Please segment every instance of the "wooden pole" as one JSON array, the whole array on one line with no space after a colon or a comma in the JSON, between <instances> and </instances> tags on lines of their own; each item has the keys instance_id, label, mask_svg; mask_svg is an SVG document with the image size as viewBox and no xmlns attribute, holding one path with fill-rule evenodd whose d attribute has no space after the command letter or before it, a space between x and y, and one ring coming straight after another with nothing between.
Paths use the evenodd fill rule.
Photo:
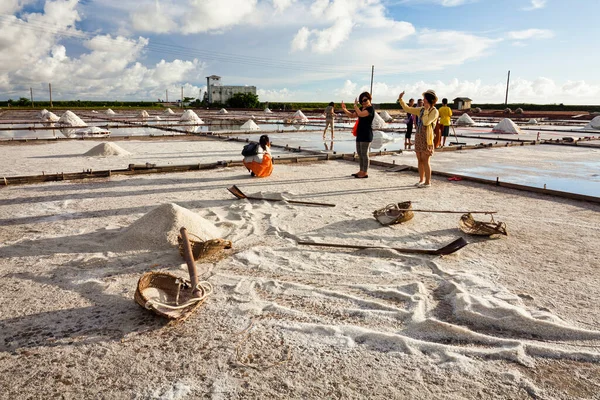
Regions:
<instances>
[{"instance_id":1,"label":"wooden pole","mask_svg":"<svg viewBox=\"0 0 600 400\"><path fill-rule=\"evenodd\" d=\"M181 108L183 108L183 98L184 100L183 91L183 85L181 88Z\"/></svg>"},{"instance_id":2,"label":"wooden pole","mask_svg":"<svg viewBox=\"0 0 600 400\"><path fill-rule=\"evenodd\" d=\"M52 90L51 83L49 83L49 93L50 103L50 107L53 108L52 97Z\"/></svg>"},{"instance_id":3,"label":"wooden pole","mask_svg":"<svg viewBox=\"0 0 600 400\"><path fill-rule=\"evenodd\" d=\"M32 106L32 108L34 108L34 104L33 95L32 89L30 86L30 94Z\"/></svg>"},{"instance_id":4,"label":"wooden pole","mask_svg":"<svg viewBox=\"0 0 600 400\"><path fill-rule=\"evenodd\" d=\"M166 102L168 103L169 102L168 97L168 88L166 91Z\"/></svg>"},{"instance_id":5,"label":"wooden pole","mask_svg":"<svg viewBox=\"0 0 600 400\"><path fill-rule=\"evenodd\" d=\"M374 69L374 65L372 65L371 81L370 88L370 92L372 98L373 95L373 83Z\"/></svg>"},{"instance_id":6,"label":"wooden pole","mask_svg":"<svg viewBox=\"0 0 600 400\"><path fill-rule=\"evenodd\" d=\"M505 105L507 105L508 99L509 86L510 76L510 69L508 72L507 82L506 91L505 101Z\"/></svg>"}]
</instances>

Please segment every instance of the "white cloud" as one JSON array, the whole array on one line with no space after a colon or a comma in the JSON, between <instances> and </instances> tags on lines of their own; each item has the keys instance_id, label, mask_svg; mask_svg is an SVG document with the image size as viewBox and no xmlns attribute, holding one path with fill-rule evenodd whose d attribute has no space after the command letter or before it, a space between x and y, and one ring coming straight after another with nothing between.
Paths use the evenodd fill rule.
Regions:
<instances>
[{"instance_id":1,"label":"white cloud","mask_svg":"<svg viewBox=\"0 0 600 400\"><path fill-rule=\"evenodd\" d=\"M308 39L310 35L310 31L307 27L302 27L297 33L294 37L291 44L291 50L294 51L300 51L306 49L306 48L308 44Z\"/></svg>"},{"instance_id":2,"label":"white cloud","mask_svg":"<svg viewBox=\"0 0 600 400\"><path fill-rule=\"evenodd\" d=\"M298 96L297 92L291 91L285 88L278 90L273 90L257 89L257 94L262 102L268 101L275 102L279 101L280 102L285 102L294 101Z\"/></svg>"},{"instance_id":3,"label":"white cloud","mask_svg":"<svg viewBox=\"0 0 600 400\"><path fill-rule=\"evenodd\" d=\"M274 8L278 13L282 13L283 12L287 9L292 6L292 4L297 0L272 0Z\"/></svg>"},{"instance_id":4,"label":"white cloud","mask_svg":"<svg viewBox=\"0 0 600 400\"><path fill-rule=\"evenodd\" d=\"M0 14L12 14L21 10L25 6L36 1L37 0L2 0L0 3Z\"/></svg>"},{"instance_id":5,"label":"white cloud","mask_svg":"<svg viewBox=\"0 0 600 400\"><path fill-rule=\"evenodd\" d=\"M527 7L523 8L523 10L530 11L540 9L545 7L547 2L547 0L531 0L531 5Z\"/></svg>"},{"instance_id":6,"label":"white cloud","mask_svg":"<svg viewBox=\"0 0 600 400\"><path fill-rule=\"evenodd\" d=\"M182 33L187 34L216 31L221 31L243 23L249 18L255 9L257 4L257 0L189 0L189 8L182 19Z\"/></svg>"},{"instance_id":7,"label":"white cloud","mask_svg":"<svg viewBox=\"0 0 600 400\"><path fill-rule=\"evenodd\" d=\"M131 15L131 21L135 30L144 32L167 33L176 30L177 26L173 18L168 12L168 8L162 8L158 0L152 5L141 4Z\"/></svg>"},{"instance_id":8,"label":"white cloud","mask_svg":"<svg viewBox=\"0 0 600 400\"><path fill-rule=\"evenodd\" d=\"M554 33L550 30L544 29L526 29L528 30L515 31L511 31L507 33L507 38L517 40L538 39L548 39L554 37Z\"/></svg>"}]
</instances>

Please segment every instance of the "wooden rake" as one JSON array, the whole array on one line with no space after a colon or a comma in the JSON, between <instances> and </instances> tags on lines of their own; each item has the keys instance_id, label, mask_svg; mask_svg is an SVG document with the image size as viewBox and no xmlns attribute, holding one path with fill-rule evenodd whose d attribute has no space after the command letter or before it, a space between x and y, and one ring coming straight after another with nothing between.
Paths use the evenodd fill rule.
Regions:
<instances>
[{"instance_id":1,"label":"wooden rake","mask_svg":"<svg viewBox=\"0 0 600 400\"><path fill-rule=\"evenodd\" d=\"M325 203L311 202L301 201L282 199L276 199L259 197L247 196L235 185L231 186L227 190L239 199L262 200L266 201L281 202L279 201L295 204L308 205L330 207L335 207L335 204Z\"/></svg>"},{"instance_id":2,"label":"wooden rake","mask_svg":"<svg viewBox=\"0 0 600 400\"><path fill-rule=\"evenodd\" d=\"M441 248L437 249L427 249L403 248L382 246L364 245L352 245L340 244L326 243L303 241L298 241L298 245L305 245L318 246L342 248L365 249L388 249L403 253L436 255L449 255L459 250L467 245L468 243L465 239L461 237Z\"/></svg>"}]
</instances>

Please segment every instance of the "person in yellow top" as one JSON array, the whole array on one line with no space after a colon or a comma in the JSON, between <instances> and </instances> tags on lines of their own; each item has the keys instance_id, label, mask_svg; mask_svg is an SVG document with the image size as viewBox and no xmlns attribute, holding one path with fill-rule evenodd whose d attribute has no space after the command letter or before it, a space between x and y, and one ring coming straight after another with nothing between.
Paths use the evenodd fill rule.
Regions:
<instances>
[{"instance_id":1,"label":"person in yellow top","mask_svg":"<svg viewBox=\"0 0 600 400\"><path fill-rule=\"evenodd\" d=\"M415 150L418 162L418 168L420 180L415 186L423 188L431 187L431 172L430 159L434 151L434 142L433 144L434 134L433 129L439 117L438 111L435 107L438 98L433 90L427 90L423 95L423 107L408 107L402 98L405 92L400 93L398 100L404 111L419 117L415 135Z\"/></svg>"},{"instance_id":2,"label":"person in yellow top","mask_svg":"<svg viewBox=\"0 0 600 400\"><path fill-rule=\"evenodd\" d=\"M448 102L447 98L442 98L442 106L439 110L440 122L443 128L442 135L443 138L442 147L444 147L446 142L446 138L448 137L451 123L452 110L447 106Z\"/></svg>"}]
</instances>

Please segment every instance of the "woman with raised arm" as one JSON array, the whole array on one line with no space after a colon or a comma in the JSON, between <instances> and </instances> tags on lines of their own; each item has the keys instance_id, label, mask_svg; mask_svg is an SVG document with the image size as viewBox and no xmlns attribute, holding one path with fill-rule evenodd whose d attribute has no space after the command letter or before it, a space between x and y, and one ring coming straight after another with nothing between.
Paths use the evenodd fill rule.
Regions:
<instances>
[{"instance_id":1,"label":"woman with raised arm","mask_svg":"<svg viewBox=\"0 0 600 400\"><path fill-rule=\"evenodd\" d=\"M437 100L437 96L433 90L427 90L423 95L423 107L408 107L402 98L405 92L400 93L398 101L405 112L418 116L418 122L416 127L415 140L415 150L418 162L418 168L420 180L415 186L422 188L426 188L431 187L431 172L430 159L434 151L434 126L438 119L439 115L438 110L434 107Z\"/></svg>"},{"instance_id":2,"label":"woman with raised arm","mask_svg":"<svg viewBox=\"0 0 600 400\"><path fill-rule=\"evenodd\" d=\"M360 169L357 173L351 175L356 178L368 178L369 156L370 145L373 140L372 124L374 117L374 109L371 103L372 96L367 92L362 92L357 99L355 99L353 111L348 111L343 101L341 103L342 110L348 117L353 118L358 117L358 124L356 132L356 147Z\"/></svg>"}]
</instances>

